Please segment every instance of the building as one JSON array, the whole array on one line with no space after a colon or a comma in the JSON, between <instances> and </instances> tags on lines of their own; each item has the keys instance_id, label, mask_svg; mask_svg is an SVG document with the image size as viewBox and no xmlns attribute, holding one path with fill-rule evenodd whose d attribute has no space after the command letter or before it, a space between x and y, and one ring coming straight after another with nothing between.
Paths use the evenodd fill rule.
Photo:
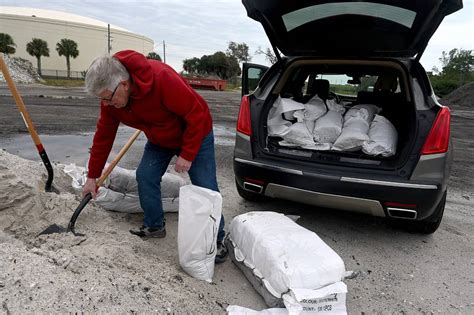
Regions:
<instances>
[{"instance_id":1,"label":"building","mask_svg":"<svg viewBox=\"0 0 474 315\"><path fill-rule=\"evenodd\" d=\"M26 46L34 37L47 41L50 57L41 57L41 66L43 75L51 75L66 76L66 58L58 54L56 50L56 44L63 38L74 40L78 46L79 54L77 58L71 58L71 77L81 77L81 72L86 70L90 64L97 56L108 54L108 23L73 14L63 12L31 8L0 6L0 33L10 34L16 45L16 53L10 56L23 58L32 62L36 69L37 63L36 57L29 55L26 50ZM124 49L133 49L146 55L153 50L154 44L153 40L142 35L133 33L123 28L110 24L111 54Z\"/></svg>"}]
</instances>

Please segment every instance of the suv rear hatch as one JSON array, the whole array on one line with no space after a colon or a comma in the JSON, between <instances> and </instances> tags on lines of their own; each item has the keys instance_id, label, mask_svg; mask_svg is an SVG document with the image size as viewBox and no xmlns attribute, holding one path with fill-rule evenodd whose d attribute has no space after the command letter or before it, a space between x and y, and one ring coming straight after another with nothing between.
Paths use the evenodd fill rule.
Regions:
<instances>
[{"instance_id":1,"label":"suv rear hatch","mask_svg":"<svg viewBox=\"0 0 474 315\"><path fill-rule=\"evenodd\" d=\"M462 8L462 0L433 0L415 1L411 0L395 1L341 1L307 0L296 1L274 0L242 0L249 17L261 23L275 50L277 49L287 56L328 56L381 57L385 56L398 57L412 57L416 55L419 60L429 40L445 16L450 14Z\"/></svg>"}]
</instances>

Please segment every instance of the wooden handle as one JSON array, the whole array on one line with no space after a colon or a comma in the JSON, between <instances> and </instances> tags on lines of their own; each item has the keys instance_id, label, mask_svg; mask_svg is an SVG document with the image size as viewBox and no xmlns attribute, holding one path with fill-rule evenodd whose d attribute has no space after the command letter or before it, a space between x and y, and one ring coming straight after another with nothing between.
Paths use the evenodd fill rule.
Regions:
<instances>
[{"instance_id":1,"label":"wooden handle","mask_svg":"<svg viewBox=\"0 0 474 315\"><path fill-rule=\"evenodd\" d=\"M96 184L99 188L102 184L110 174L114 168L116 166L123 156L128 150L133 143L140 134L142 130L136 130L133 135L132 135L124 146L120 151L113 161L111 162L105 171L97 181Z\"/></svg>"},{"instance_id":2,"label":"wooden handle","mask_svg":"<svg viewBox=\"0 0 474 315\"><path fill-rule=\"evenodd\" d=\"M41 142L32 122L22 99L11 77L7 67L4 61L2 52L0 55L0 67L4 77L15 100L16 104L19 109L25 124L28 129L31 136L34 142L39 151L41 146L42 148Z\"/></svg>"}]
</instances>

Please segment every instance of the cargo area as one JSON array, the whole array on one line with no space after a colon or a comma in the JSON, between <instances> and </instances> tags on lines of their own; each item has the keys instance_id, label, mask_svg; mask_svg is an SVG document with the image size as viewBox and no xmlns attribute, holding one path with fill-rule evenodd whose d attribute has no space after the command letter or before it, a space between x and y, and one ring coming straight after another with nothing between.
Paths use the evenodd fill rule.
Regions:
<instances>
[{"instance_id":1,"label":"cargo area","mask_svg":"<svg viewBox=\"0 0 474 315\"><path fill-rule=\"evenodd\" d=\"M301 61L290 65L273 88L272 95L265 104L261 117L264 135L260 142L267 154L313 162L369 168L394 169L404 164L412 151L417 129L416 111L410 84L403 69L399 64L387 62L347 63L317 61Z\"/></svg>"}]
</instances>

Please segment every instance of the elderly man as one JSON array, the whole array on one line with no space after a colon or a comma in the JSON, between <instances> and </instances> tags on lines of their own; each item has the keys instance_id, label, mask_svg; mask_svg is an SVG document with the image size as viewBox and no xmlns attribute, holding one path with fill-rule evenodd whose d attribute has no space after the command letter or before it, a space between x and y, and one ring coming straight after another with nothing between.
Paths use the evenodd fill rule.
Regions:
<instances>
[{"instance_id":1,"label":"elderly man","mask_svg":"<svg viewBox=\"0 0 474 315\"><path fill-rule=\"evenodd\" d=\"M135 51L127 50L116 53L113 57L100 57L93 61L86 74L86 90L100 99L100 113L94 138L88 168L88 178L83 190L83 194L91 193L96 198L96 179L100 176L112 147L120 122L143 131L148 140L145 146L144 153L136 173L141 207L144 211L143 227L130 230L132 234L146 238L152 237L161 238L166 236L165 222L161 198L161 179L173 157L178 156L174 167L177 172L188 172L191 180L194 185L218 191L211 115L204 99L197 93L170 67L158 61L149 59ZM223 241L224 235L224 219L222 215L218 234L216 263L224 262L227 254Z\"/></svg>"}]
</instances>

